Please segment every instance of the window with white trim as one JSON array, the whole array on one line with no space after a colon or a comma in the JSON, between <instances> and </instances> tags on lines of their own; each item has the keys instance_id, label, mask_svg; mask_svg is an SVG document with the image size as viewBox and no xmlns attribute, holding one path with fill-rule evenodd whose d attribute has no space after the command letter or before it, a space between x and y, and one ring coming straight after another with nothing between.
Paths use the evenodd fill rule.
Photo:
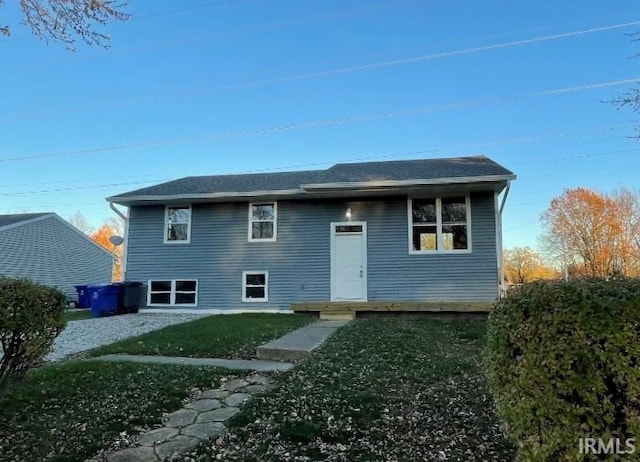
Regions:
<instances>
[{"instance_id":1,"label":"window with white trim","mask_svg":"<svg viewBox=\"0 0 640 462\"><path fill-rule=\"evenodd\" d=\"M268 203L249 203L249 225L248 234L249 241L275 241L277 233L277 203L273 202Z\"/></svg>"},{"instance_id":2,"label":"window with white trim","mask_svg":"<svg viewBox=\"0 0 640 462\"><path fill-rule=\"evenodd\" d=\"M268 302L268 271L244 271L242 277L242 302Z\"/></svg>"},{"instance_id":3,"label":"window with white trim","mask_svg":"<svg viewBox=\"0 0 640 462\"><path fill-rule=\"evenodd\" d=\"M459 252L466 252L470 251L469 230L469 196L459 196L457 197L435 198L409 198L408 203L408 215L410 231L409 242L410 253Z\"/></svg>"},{"instance_id":4,"label":"window with white trim","mask_svg":"<svg viewBox=\"0 0 640 462\"><path fill-rule=\"evenodd\" d=\"M164 243L190 243L191 214L191 206L171 207L167 205L165 213L165 234Z\"/></svg>"},{"instance_id":5,"label":"window with white trim","mask_svg":"<svg viewBox=\"0 0 640 462\"><path fill-rule=\"evenodd\" d=\"M197 290L198 280L179 279L177 280L149 280L148 289L147 305L152 306L197 306Z\"/></svg>"}]
</instances>

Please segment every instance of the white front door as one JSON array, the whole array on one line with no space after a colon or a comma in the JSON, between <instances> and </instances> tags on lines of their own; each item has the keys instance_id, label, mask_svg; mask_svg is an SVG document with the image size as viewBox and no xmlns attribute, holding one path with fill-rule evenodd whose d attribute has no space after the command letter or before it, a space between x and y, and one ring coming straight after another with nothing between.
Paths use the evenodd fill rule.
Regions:
<instances>
[{"instance_id":1,"label":"white front door","mask_svg":"<svg viewBox=\"0 0 640 462\"><path fill-rule=\"evenodd\" d=\"M366 222L342 222L340 223L331 223L331 301L367 301L367 245Z\"/></svg>"}]
</instances>

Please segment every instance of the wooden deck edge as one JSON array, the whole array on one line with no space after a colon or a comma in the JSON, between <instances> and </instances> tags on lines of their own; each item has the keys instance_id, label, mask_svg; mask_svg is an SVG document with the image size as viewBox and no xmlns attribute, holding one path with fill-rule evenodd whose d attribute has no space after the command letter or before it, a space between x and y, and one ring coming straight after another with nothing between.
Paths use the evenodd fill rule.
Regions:
<instances>
[{"instance_id":1,"label":"wooden deck edge","mask_svg":"<svg viewBox=\"0 0 640 462\"><path fill-rule=\"evenodd\" d=\"M449 301L435 302L386 302L383 301L379 302L363 302L359 303L349 302L308 302L292 303L291 310L297 312L317 312L335 315L350 313L365 312L435 312L490 312L494 302L479 302L475 301L463 302L453 302Z\"/></svg>"}]
</instances>

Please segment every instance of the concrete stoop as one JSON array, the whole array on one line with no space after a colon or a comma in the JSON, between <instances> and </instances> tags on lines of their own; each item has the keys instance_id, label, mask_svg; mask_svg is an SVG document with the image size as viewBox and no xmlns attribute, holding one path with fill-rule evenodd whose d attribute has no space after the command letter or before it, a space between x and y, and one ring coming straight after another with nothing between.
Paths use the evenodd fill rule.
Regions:
<instances>
[{"instance_id":1,"label":"concrete stoop","mask_svg":"<svg viewBox=\"0 0 640 462\"><path fill-rule=\"evenodd\" d=\"M137 446L106 453L103 459L92 459L110 462L160 462L172 459L180 454L194 450L200 442L227 433L227 422L240 411L240 407L254 394L271 387L271 379L266 376L254 373L244 378L229 380L218 388L204 391L196 400L188 404L182 409L164 416L163 421L164 426L139 435L137 442Z\"/></svg>"},{"instance_id":2,"label":"concrete stoop","mask_svg":"<svg viewBox=\"0 0 640 462\"><path fill-rule=\"evenodd\" d=\"M293 361L303 359L308 357L326 341L335 331L349 322L344 320L319 321L291 332L278 339L269 342L258 347L256 351L258 358L262 360L289 361Z\"/></svg>"}]
</instances>

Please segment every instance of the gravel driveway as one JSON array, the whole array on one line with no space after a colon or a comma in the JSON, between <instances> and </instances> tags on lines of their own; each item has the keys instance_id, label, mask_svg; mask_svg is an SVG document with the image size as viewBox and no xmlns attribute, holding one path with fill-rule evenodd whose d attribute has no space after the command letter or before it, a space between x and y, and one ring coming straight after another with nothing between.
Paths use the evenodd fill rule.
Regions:
<instances>
[{"instance_id":1,"label":"gravel driveway","mask_svg":"<svg viewBox=\"0 0 640 462\"><path fill-rule=\"evenodd\" d=\"M51 353L44 360L51 361L59 361L70 355L124 339L142 334L168 326L193 320L206 316L199 314L162 314L140 313L73 321L69 322L66 328L56 339Z\"/></svg>"}]
</instances>

